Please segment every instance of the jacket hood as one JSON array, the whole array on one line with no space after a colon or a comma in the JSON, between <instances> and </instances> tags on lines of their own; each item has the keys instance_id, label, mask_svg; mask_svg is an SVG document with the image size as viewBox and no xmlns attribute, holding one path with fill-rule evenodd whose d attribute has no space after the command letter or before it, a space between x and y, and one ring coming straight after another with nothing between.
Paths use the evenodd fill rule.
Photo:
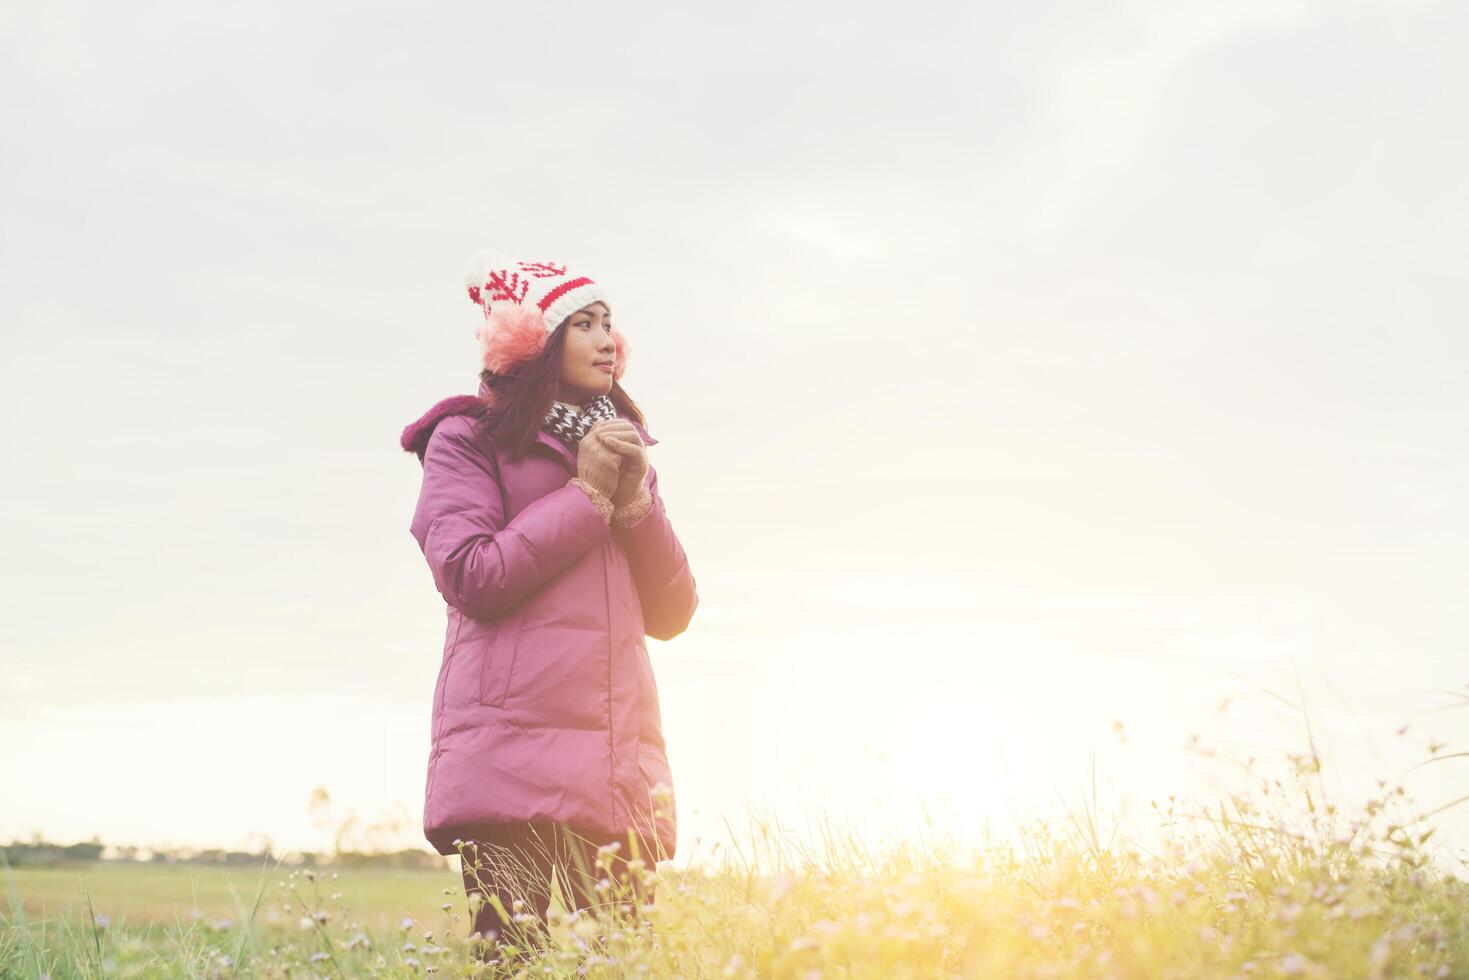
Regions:
<instances>
[{"instance_id":1,"label":"jacket hood","mask_svg":"<svg viewBox=\"0 0 1469 980\"><path fill-rule=\"evenodd\" d=\"M453 395L438 401L421 416L404 428L400 437L400 446L405 451L414 453L422 464L429 441L435 428L442 420L451 416L473 414L486 398L491 396L491 390L481 379L478 395ZM638 431L645 445L656 445L658 440L650 436L644 427L635 420L628 419Z\"/></svg>"},{"instance_id":2,"label":"jacket hood","mask_svg":"<svg viewBox=\"0 0 1469 980\"><path fill-rule=\"evenodd\" d=\"M482 398L471 395L457 395L445 398L436 403L418 419L406 426L400 437L400 445L403 450L415 453L422 464L430 437L439 422L450 416L471 414L482 402Z\"/></svg>"}]
</instances>

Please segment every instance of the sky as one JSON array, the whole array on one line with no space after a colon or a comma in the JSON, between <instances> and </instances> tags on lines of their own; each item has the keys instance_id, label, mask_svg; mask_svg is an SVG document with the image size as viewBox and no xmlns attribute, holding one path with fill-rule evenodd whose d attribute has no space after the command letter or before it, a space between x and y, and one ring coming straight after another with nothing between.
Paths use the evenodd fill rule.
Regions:
<instances>
[{"instance_id":1,"label":"sky","mask_svg":"<svg viewBox=\"0 0 1469 980\"><path fill-rule=\"evenodd\" d=\"M1092 799L1148 826L1156 799L1209 799L1240 788L1244 761L1322 749L1322 790L1348 801L1399 778L1424 810L1469 793L1465 759L1409 769L1469 738L1469 369L1462 272L1469 255L1469 8L1448 1L915 3L896 10L813 3L364 6L266 3L12 6L0 21L1 132L0 435L10 452L0 488L0 836L178 846L326 846L307 801L323 786L337 815L407 821L401 842L416 847L445 608L408 528L422 471L396 437L436 399L476 390L476 311L461 289L464 260L479 247L566 261L604 284L632 350L623 385L645 411L667 512L689 555L702 602L686 633L651 646L678 800L681 864L727 854L756 810L799 837L832 817L877 840L911 840L932 819L961 837L1011 833L1028 813L1063 818ZM1446 814L1438 847L1462 860L1469 838L1464 808Z\"/></svg>"}]
</instances>

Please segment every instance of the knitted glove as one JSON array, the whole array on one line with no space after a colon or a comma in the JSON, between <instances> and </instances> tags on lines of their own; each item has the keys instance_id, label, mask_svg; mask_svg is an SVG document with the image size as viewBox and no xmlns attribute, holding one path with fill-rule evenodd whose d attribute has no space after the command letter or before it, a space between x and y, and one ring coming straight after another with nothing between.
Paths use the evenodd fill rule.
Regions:
<instances>
[{"instance_id":1,"label":"knitted glove","mask_svg":"<svg viewBox=\"0 0 1469 980\"><path fill-rule=\"evenodd\" d=\"M618 483L613 495L614 509L612 521L620 526L629 526L641 520L651 508L652 502L651 494L645 485L648 468L646 448L639 435L629 422L625 431L620 427L603 431L602 437L622 458L621 468Z\"/></svg>"},{"instance_id":2,"label":"knitted glove","mask_svg":"<svg viewBox=\"0 0 1469 980\"><path fill-rule=\"evenodd\" d=\"M594 426L578 443L577 459L578 475L568 481L569 485L576 485L585 492L596 506L605 523L610 525L615 509L612 497L618 485L622 457L605 444Z\"/></svg>"},{"instance_id":3,"label":"knitted glove","mask_svg":"<svg viewBox=\"0 0 1469 980\"><path fill-rule=\"evenodd\" d=\"M626 527L636 524L648 514L652 507L652 497L646 486L639 485L637 494L631 502L621 507L614 507L613 522L620 526Z\"/></svg>"}]
</instances>

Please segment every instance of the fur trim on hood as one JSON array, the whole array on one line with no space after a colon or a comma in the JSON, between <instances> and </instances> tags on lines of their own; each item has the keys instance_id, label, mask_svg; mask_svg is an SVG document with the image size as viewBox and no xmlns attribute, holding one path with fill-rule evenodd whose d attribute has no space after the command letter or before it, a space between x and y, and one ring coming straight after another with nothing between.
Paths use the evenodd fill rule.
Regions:
<instances>
[{"instance_id":1,"label":"fur trim on hood","mask_svg":"<svg viewBox=\"0 0 1469 980\"><path fill-rule=\"evenodd\" d=\"M440 400L421 417L405 427L400 438L400 445L404 451L415 453L421 464L424 460L428 443L433 431L440 421L452 415L465 415L472 414L484 400L480 397L471 395L456 395Z\"/></svg>"}]
</instances>

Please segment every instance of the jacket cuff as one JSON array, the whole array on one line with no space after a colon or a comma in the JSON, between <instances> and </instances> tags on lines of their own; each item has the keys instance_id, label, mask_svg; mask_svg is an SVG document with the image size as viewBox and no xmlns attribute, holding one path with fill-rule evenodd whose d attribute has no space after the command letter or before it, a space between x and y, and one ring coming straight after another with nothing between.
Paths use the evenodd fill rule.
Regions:
<instances>
[{"instance_id":1,"label":"jacket cuff","mask_svg":"<svg viewBox=\"0 0 1469 980\"><path fill-rule=\"evenodd\" d=\"M612 520L619 526L626 527L635 524L648 514L652 507L652 497L646 485L640 486L638 494L632 501L620 507L614 509Z\"/></svg>"},{"instance_id":2,"label":"jacket cuff","mask_svg":"<svg viewBox=\"0 0 1469 980\"><path fill-rule=\"evenodd\" d=\"M610 526L615 508L613 501L605 494L596 487L579 477L574 477L568 480L568 485L577 486L586 493L596 507L606 525Z\"/></svg>"}]
</instances>

